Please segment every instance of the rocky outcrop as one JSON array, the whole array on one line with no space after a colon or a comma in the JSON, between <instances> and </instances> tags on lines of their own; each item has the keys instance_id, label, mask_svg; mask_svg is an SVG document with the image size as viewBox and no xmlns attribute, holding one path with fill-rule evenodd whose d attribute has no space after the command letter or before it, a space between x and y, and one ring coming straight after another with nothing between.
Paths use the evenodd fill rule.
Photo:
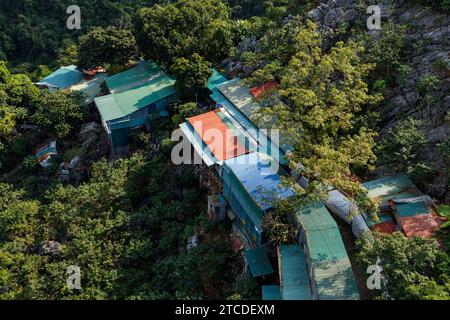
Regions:
<instances>
[{"instance_id":1,"label":"rocky outcrop","mask_svg":"<svg viewBox=\"0 0 450 320\"><path fill-rule=\"evenodd\" d=\"M402 55L402 63L409 66L409 71L403 84L390 91L386 97L386 101L380 111L383 118L383 127L380 132L380 140L384 137L399 119L410 116L423 121L423 129L430 143L421 152L425 160L435 165L438 174L427 192L436 198L450 202L448 152L441 146L449 143L450 129L449 117L450 105L450 16L432 11L426 8L403 1L378 1L378 2L351 0L330 0L322 3L316 8L309 12L309 16L318 24L323 33L327 36L326 47L330 47L339 37L339 30L343 27L365 27L367 18L371 15L366 13L367 6L371 4L378 4L382 11L382 23L389 20L396 24L406 24L406 42L409 46ZM440 79L437 89L427 93L421 92L417 84L431 74ZM432 101L425 101L427 94L432 96ZM383 170L378 170L378 174L384 174ZM376 32L370 31L375 37Z\"/></svg>"}]
</instances>

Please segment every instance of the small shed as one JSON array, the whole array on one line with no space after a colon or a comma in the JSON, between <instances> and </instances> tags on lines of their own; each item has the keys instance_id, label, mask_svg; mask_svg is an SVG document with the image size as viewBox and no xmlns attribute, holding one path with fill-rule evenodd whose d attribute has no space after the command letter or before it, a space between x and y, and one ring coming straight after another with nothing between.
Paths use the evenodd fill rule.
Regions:
<instances>
[{"instance_id":1,"label":"small shed","mask_svg":"<svg viewBox=\"0 0 450 320\"><path fill-rule=\"evenodd\" d=\"M208 216L211 221L216 223L222 221L226 219L226 209L227 205L225 200L223 196L221 195L211 195L213 196L208 196Z\"/></svg>"},{"instance_id":2,"label":"small shed","mask_svg":"<svg viewBox=\"0 0 450 320\"><path fill-rule=\"evenodd\" d=\"M305 254L299 245L281 245L278 249L278 257L280 280L280 284L281 296L283 300L311 300L312 298L310 284L307 269Z\"/></svg>"},{"instance_id":3,"label":"small shed","mask_svg":"<svg viewBox=\"0 0 450 320\"><path fill-rule=\"evenodd\" d=\"M268 258L267 254L263 248L256 248L251 250L246 250L244 253L245 258L251 274L254 278L263 276L268 275L274 273L272 266Z\"/></svg>"},{"instance_id":4,"label":"small shed","mask_svg":"<svg viewBox=\"0 0 450 320\"><path fill-rule=\"evenodd\" d=\"M47 88L51 91L67 89L83 80L84 76L82 72L78 71L76 65L72 65L68 66L60 67L60 68L38 82L35 84L41 87Z\"/></svg>"},{"instance_id":5,"label":"small shed","mask_svg":"<svg viewBox=\"0 0 450 320\"><path fill-rule=\"evenodd\" d=\"M433 202L428 196L424 195L404 173L400 173L392 176L385 177L364 183L363 185L368 191L370 197L380 202L379 217L379 221L374 222L369 217L365 217L368 225L374 230L389 233L398 230L403 230L406 236L410 237L417 236L427 238L431 238L435 232L444 221L436 215Z\"/></svg>"},{"instance_id":6,"label":"small shed","mask_svg":"<svg viewBox=\"0 0 450 320\"><path fill-rule=\"evenodd\" d=\"M49 166L50 166L50 160L53 155L57 155L56 142L56 140L54 140L45 145L37 150L35 154L37 161L41 166L45 168Z\"/></svg>"},{"instance_id":7,"label":"small shed","mask_svg":"<svg viewBox=\"0 0 450 320\"><path fill-rule=\"evenodd\" d=\"M71 90L83 93L85 97L85 106L93 102L95 97L101 93L101 86L107 76L104 70L100 68L97 68L85 73L79 71L75 65L69 65L71 66L62 67L36 83L36 85L42 88L46 88L51 92L58 90Z\"/></svg>"}]
</instances>

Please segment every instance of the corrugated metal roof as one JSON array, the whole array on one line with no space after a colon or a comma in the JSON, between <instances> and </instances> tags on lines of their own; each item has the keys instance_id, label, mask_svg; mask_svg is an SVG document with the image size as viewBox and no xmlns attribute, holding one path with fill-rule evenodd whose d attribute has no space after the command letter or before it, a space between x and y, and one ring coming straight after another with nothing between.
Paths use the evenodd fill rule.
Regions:
<instances>
[{"instance_id":1,"label":"corrugated metal roof","mask_svg":"<svg viewBox=\"0 0 450 320\"><path fill-rule=\"evenodd\" d=\"M244 254L249 267L251 273L253 277L258 277L275 273L265 251L263 248L258 248L254 249L245 251Z\"/></svg>"},{"instance_id":2,"label":"corrugated metal roof","mask_svg":"<svg viewBox=\"0 0 450 320\"><path fill-rule=\"evenodd\" d=\"M319 299L324 300L340 300L359 299L359 293L348 256L338 228L336 223L321 201L304 207L297 211L297 218L305 232L306 240L308 247L310 260L313 266L313 276L317 289Z\"/></svg>"},{"instance_id":3,"label":"corrugated metal roof","mask_svg":"<svg viewBox=\"0 0 450 320\"><path fill-rule=\"evenodd\" d=\"M218 106L224 108L229 115L233 118L249 133L258 144L258 152L265 153L275 159L283 165L287 162L283 153L284 152L289 149L282 136L278 146L274 141L273 141L259 128L243 113L241 109L236 106L234 101L229 100L223 93L216 91L210 97L216 102ZM229 83L233 83L239 85L238 78L227 82L217 87L218 89L229 85ZM246 91L251 96L248 89L244 87L239 91ZM260 110L260 106L257 108L253 108L255 113ZM282 145L281 150L279 145Z\"/></svg>"},{"instance_id":4,"label":"corrugated metal roof","mask_svg":"<svg viewBox=\"0 0 450 320\"><path fill-rule=\"evenodd\" d=\"M171 96L176 93L175 84L175 80L166 74L153 62L141 62L136 67L108 78L106 80L112 94L94 99L98 107L100 105L99 110L104 121L108 121L119 118L125 117L135 112L144 107Z\"/></svg>"},{"instance_id":5,"label":"corrugated metal roof","mask_svg":"<svg viewBox=\"0 0 450 320\"><path fill-rule=\"evenodd\" d=\"M89 80L83 80L76 84L70 87L71 90L78 91L82 92L85 96L86 98L85 103L86 105L94 101L95 97L100 94L101 90L101 86L107 76L106 74L102 73L97 73L95 77L93 79Z\"/></svg>"},{"instance_id":6,"label":"corrugated metal roof","mask_svg":"<svg viewBox=\"0 0 450 320\"><path fill-rule=\"evenodd\" d=\"M397 231L396 225L391 221L386 221L384 222L383 222L373 225L372 230L384 233L388 233L389 234L394 232Z\"/></svg>"},{"instance_id":7,"label":"corrugated metal roof","mask_svg":"<svg viewBox=\"0 0 450 320\"><path fill-rule=\"evenodd\" d=\"M395 205L397 213L402 217L406 217L418 215L423 214L429 214L433 211L431 209L425 201L417 201L419 202L409 203L398 203Z\"/></svg>"},{"instance_id":8,"label":"corrugated metal roof","mask_svg":"<svg viewBox=\"0 0 450 320\"><path fill-rule=\"evenodd\" d=\"M252 120L252 117L260 110L262 106L258 103L254 101L254 98L249 89L241 85L239 78L236 78L220 85L217 87L219 91L239 109L248 119Z\"/></svg>"},{"instance_id":9,"label":"corrugated metal roof","mask_svg":"<svg viewBox=\"0 0 450 320\"><path fill-rule=\"evenodd\" d=\"M360 298L351 266L348 259L334 260L324 259L314 264L314 276L317 287L317 289L319 300L359 300Z\"/></svg>"},{"instance_id":10,"label":"corrugated metal roof","mask_svg":"<svg viewBox=\"0 0 450 320\"><path fill-rule=\"evenodd\" d=\"M400 223L407 237L411 237L416 236L426 238L432 238L435 232L446 220L434 214L421 214L416 216L402 217L400 219Z\"/></svg>"},{"instance_id":11,"label":"corrugated metal roof","mask_svg":"<svg viewBox=\"0 0 450 320\"><path fill-rule=\"evenodd\" d=\"M330 215L330 214L322 202L317 202L305 206L297 212L297 218L299 222L306 231L312 231L329 229L338 228L335 222Z\"/></svg>"},{"instance_id":12,"label":"corrugated metal roof","mask_svg":"<svg viewBox=\"0 0 450 320\"><path fill-rule=\"evenodd\" d=\"M111 76L106 79L106 83L111 93L116 93L126 91L133 87L136 87L141 85L152 80L152 77L159 76L162 71L159 65L152 61L142 61L129 69Z\"/></svg>"},{"instance_id":13,"label":"corrugated metal roof","mask_svg":"<svg viewBox=\"0 0 450 320\"><path fill-rule=\"evenodd\" d=\"M221 161L247 153L249 151L245 148L245 144L239 140L232 130L219 116L222 112L218 109L213 111L209 112L192 117L187 119L200 137L208 147L214 156L220 161Z\"/></svg>"},{"instance_id":14,"label":"corrugated metal roof","mask_svg":"<svg viewBox=\"0 0 450 320\"><path fill-rule=\"evenodd\" d=\"M279 300L283 299L281 297L280 286L274 285L264 285L261 287L262 291L262 300Z\"/></svg>"},{"instance_id":15,"label":"corrugated metal roof","mask_svg":"<svg viewBox=\"0 0 450 320\"><path fill-rule=\"evenodd\" d=\"M283 245L279 247L279 251L280 279L280 284L281 296L283 300L311 300L311 290L307 270L305 256L303 251L299 245Z\"/></svg>"},{"instance_id":16,"label":"corrugated metal roof","mask_svg":"<svg viewBox=\"0 0 450 320\"><path fill-rule=\"evenodd\" d=\"M284 199L293 195L293 190L283 187L282 188L280 176L276 170L280 168L273 168L278 165L269 159L264 160L260 157L264 155L256 153L249 153L238 157L229 159L224 162L237 178L258 206L263 210L269 210L272 206L272 200L279 199Z\"/></svg>"},{"instance_id":17,"label":"corrugated metal roof","mask_svg":"<svg viewBox=\"0 0 450 320\"><path fill-rule=\"evenodd\" d=\"M217 160L211 152L207 146L202 140L195 132L194 128L187 122L180 124L180 128L185 136L189 141L192 145L197 153L202 159L207 166L211 166L217 162Z\"/></svg>"},{"instance_id":18,"label":"corrugated metal roof","mask_svg":"<svg viewBox=\"0 0 450 320\"><path fill-rule=\"evenodd\" d=\"M426 197L412 182L405 173L400 173L395 175L382 178L362 184L369 192L369 196L380 201L382 206L389 206L394 210L400 220L399 222L405 233L408 237L417 236L428 238L432 236L439 226L441 222L434 212ZM376 223L371 223L367 217L368 224L372 224L372 228L378 229L382 228L381 224L392 221L392 218L387 215L379 215L380 218L389 217L389 219L381 219Z\"/></svg>"},{"instance_id":19,"label":"corrugated metal roof","mask_svg":"<svg viewBox=\"0 0 450 320\"><path fill-rule=\"evenodd\" d=\"M217 86L223 83L229 81L223 75L216 70L214 69L212 69L212 75L209 79L207 83L207 88L213 91L215 90Z\"/></svg>"},{"instance_id":20,"label":"corrugated metal roof","mask_svg":"<svg viewBox=\"0 0 450 320\"><path fill-rule=\"evenodd\" d=\"M103 96L95 98L95 103L100 113L101 117L104 122L125 117L124 113L123 112L117 103L116 98L112 95L105 95L107 96Z\"/></svg>"},{"instance_id":21,"label":"corrugated metal roof","mask_svg":"<svg viewBox=\"0 0 450 320\"><path fill-rule=\"evenodd\" d=\"M57 70L41 80L36 84L41 85L45 85L50 86L61 89L65 89L71 86L76 84L84 79L84 75L76 69L76 65L69 65L71 66L62 67Z\"/></svg>"},{"instance_id":22,"label":"corrugated metal roof","mask_svg":"<svg viewBox=\"0 0 450 320\"><path fill-rule=\"evenodd\" d=\"M367 189L370 197L378 199L383 202L389 200L405 198L417 196L421 194L415 185L411 181L407 175L403 173L400 173L395 175L363 183L363 187Z\"/></svg>"}]
</instances>

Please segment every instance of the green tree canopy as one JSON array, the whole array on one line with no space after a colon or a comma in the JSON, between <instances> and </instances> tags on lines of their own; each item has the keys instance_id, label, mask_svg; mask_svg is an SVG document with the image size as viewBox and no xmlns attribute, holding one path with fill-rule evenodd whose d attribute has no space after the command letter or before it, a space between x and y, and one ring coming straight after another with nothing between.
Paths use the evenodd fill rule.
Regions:
<instances>
[{"instance_id":1,"label":"green tree canopy","mask_svg":"<svg viewBox=\"0 0 450 320\"><path fill-rule=\"evenodd\" d=\"M206 88L208 80L212 74L211 65L210 63L204 60L201 56L196 53L194 53L191 57L187 58L180 58L175 61L171 68L172 73L173 73L177 80L175 85L183 97L195 97L195 94L200 90Z\"/></svg>"},{"instance_id":2,"label":"green tree canopy","mask_svg":"<svg viewBox=\"0 0 450 320\"><path fill-rule=\"evenodd\" d=\"M36 106L36 110L32 117L36 124L54 133L59 138L65 137L69 134L76 124L82 120L84 116L83 106L84 104L84 99L82 95L76 92L64 91L58 91L51 93L44 93L37 103Z\"/></svg>"},{"instance_id":3,"label":"green tree canopy","mask_svg":"<svg viewBox=\"0 0 450 320\"><path fill-rule=\"evenodd\" d=\"M354 132L355 115L367 105L378 102L381 97L368 94L368 84L364 80L374 65L362 63L359 56L363 48L353 43L346 44L339 42L328 53L321 50L321 39L314 23L308 22L304 27L298 30L295 39L296 53L290 58L289 63L282 74L280 94L287 103L277 105L273 108L266 108L265 112L276 115L280 129L286 130L294 141L294 149L289 157L292 167L303 165L302 172L311 182L311 194L320 194L324 192L322 185L333 185L358 199L364 191L360 184L351 179L352 168L371 166L376 159L373 152L375 132L363 127ZM367 196L361 205L369 205L374 210ZM279 71L278 67L273 69Z\"/></svg>"},{"instance_id":4,"label":"green tree canopy","mask_svg":"<svg viewBox=\"0 0 450 320\"><path fill-rule=\"evenodd\" d=\"M209 61L218 62L228 54L232 46L231 24L227 7L221 0L180 0L176 2L162 5L158 4L148 8L142 8L137 15L134 27L134 32L139 48L146 58L154 60L166 66L170 66L179 57L189 57L196 52Z\"/></svg>"},{"instance_id":5,"label":"green tree canopy","mask_svg":"<svg viewBox=\"0 0 450 320\"><path fill-rule=\"evenodd\" d=\"M438 245L436 240L427 240L422 238L416 237L410 239L406 237L400 232L389 234L374 233L372 237L364 237L357 240L357 261L364 275L368 267L376 264L378 259L380 260L384 276L388 279L383 288L374 292L375 297L381 298L385 289L391 298L398 299L450 299L450 258L446 253L439 251Z\"/></svg>"},{"instance_id":6,"label":"green tree canopy","mask_svg":"<svg viewBox=\"0 0 450 320\"><path fill-rule=\"evenodd\" d=\"M31 108L33 104L38 98L40 94L38 89L27 75L21 74L11 74L10 70L9 70L5 61L0 61L0 90L2 93L0 96L0 102L9 105L24 108Z\"/></svg>"},{"instance_id":7,"label":"green tree canopy","mask_svg":"<svg viewBox=\"0 0 450 320\"><path fill-rule=\"evenodd\" d=\"M110 26L105 28L97 27L79 39L78 56L77 66L83 70L88 70L98 66L114 65L125 66L137 60L138 58L138 50L135 39L130 30Z\"/></svg>"}]
</instances>

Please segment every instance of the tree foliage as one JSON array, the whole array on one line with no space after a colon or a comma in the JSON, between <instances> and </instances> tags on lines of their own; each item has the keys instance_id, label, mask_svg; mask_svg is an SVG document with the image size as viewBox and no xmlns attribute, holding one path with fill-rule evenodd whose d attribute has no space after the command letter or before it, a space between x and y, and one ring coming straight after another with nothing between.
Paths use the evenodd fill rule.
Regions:
<instances>
[{"instance_id":1,"label":"tree foliage","mask_svg":"<svg viewBox=\"0 0 450 320\"><path fill-rule=\"evenodd\" d=\"M375 265L379 257L387 282L384 288L375 292L375 297L381 298L384 290L391 298L398 299L416 299L420 300L427 299L450 299L450 259L448 255L440 251L436 240L428 240L417 237L409 239L404 236L400 231L390 235L386 234L374 233L373 238L363 237L357 241L357 261L363 273L366 274L366 270L370 265Z\"/></svg>"},{"instance_id":2,"label":"tree foliage","mask_svg":"<svg viewBox=\"0 0 450 320\"><path fill-rule=\"evenodd\" d=\"M280 95L287 103L277 105L264 111L276 116L278 126L289 133L293 141L294 149L289 158L291 165L296 168L302 163L302 172L311 182L310 194L323 193L322 185L333 185L358 199L364 191L359 183L351 179L352 168L371 166L376 159L373 151L375 132L370 129L362 127L354 133L355 115L368 105L377 103L381 97L369 94L365 78L374 66L361 62L359 54L364 49L354 43L345 44L339 41L329 53L321 51L321 37L312 22L308 22L303 29L296 29L295 44L296 51L289 60L281 79ZM365 201L363 205L371 205Z\"/></svg>"},{"instance_id":3,"label":"tree foliage","mask_svg":"<svg viewBox=\"0 0 450 320\"><path fill-rule=\"evenodd\" d=\"M9 70L5 61L0 61L0 92L3 92L0 96L0 103L23 108L31 108L33 104L38 98L40 93L38 89L27 75L21 74L11 74L10 70Z\"/></svg>"},{"instance_id":4,"label":"tree foliage","mask_svg":"<svg viewBox=\"0 0 450 320\"><path fill-rule=\"evenodd\" d=\"M205 216L198 208L196 201L200 192L190 171L184 171L180 178L172 168L167 155L162 153L146 162L144 156L137 154L127 159L120 159L110 164L105 159L93 165L91 179L79 186L57 185L49 189L39 201L31 199L26 191L17 189L11 185L0 184L0 273L1 299L196 299L209 297L218 299L229 295L231 288L223 285L233 280L232 267L235 257L229 244L217 230L213 232L218 239L207 239L188 252L185 248L188 238L196 232L212 232ZM78 265L81 270L81 290L68 290L66 283L66 270L69 265ZM50 252L45 250L44 243L58 242L57 250Z\"/></svg>"},{"instance_id":5,"label":"tree foliage","mask_svg":"<svg viewBox=\"0 0 450 320\"><path fill-rule=\"evenodd\" d=\"M69 16L66 11L70 4L65 0L48 0L46 1L2 1L2 9L0 13L0 28L2 32L0 36L0 59L5 59L17 63L25 61L32 61L35 65L44 64L56 68L60 66L56 62L61 48L65 48L68 42L75 41L82 35L88 32L95 27L105 27L111 25L121 28L130 27L133 14L144 5L150 5L160 0L111 1L107 0L80 0L75 3L81 8L82 15L81 30L69 30L66 26L66 21Z\"/></svg>"},{"instance_id":6,"label":"tree foliage","mask_svg":"<svg viewBox=\"0 0 450 320\"><path fill-rule=\"evenodd\" d=\"M109 26L105 28L97 27L79 39L77 66L83 70L88 70L98 66L116 65L125 66L135 61L139 58L138 49L134 38L130 30Z\"/></svg>"},{"instance_id":7,"label":"tree foliage","mask_svg":"<svg viewBox=\"0 0 450 320\"><path fill-rule=\"evenodd\" d=\"M389 131L385 138L381 140L377 148L377 152L379 160L379 164L393 172L397 172L401 171L405 172L411 176L415 182L421 186L425 186L433 175L435 169L421 156L421 150L428 144L428 140L421 129L422 121L410 117L397 122Z\"/></svg>"},{"instance_id":8,"label":"tree foliage","mask_svg":"<svg viewBox=\"0 0 450 320\"><path fill-rule=\"evenodd\" d=\"M60 138L66 137L77 124L80 123L84 116L83 106L84 99L82 95L76 92L64 91L58 91L51 93L44 93L37 103L36 106L36 110L32 117L36 124L53 133Z\"/></svg>"},{"instance_id":9,"label":"tree foliage","mask_svg":"<svg viewBox=\"0 0 450 320\"><path fill-rule=\"evenodd\" d=\"M227 6L220 0L181 0L176 2L162 5L158 4L148 8L142 8L137 14L134 29L136 40L141 51L147 59L152 59L166 66L170 66L177 58L188 57L195 53L212 62L218 62L228 54L232 45L231 26Z\"/></svg>"},{"instance_id":10,"label":"tree foliage","mask_svg":"<svg viewBox=\"0 0 450 320\"><path fill-rule=\"evenodd\" d=\"M204 60L201 56L195 53L190 58L178 58L171 67L171 70L177 80L175 85L183 97L194 97L202 89L206 88L208 80L212 74L211 68L211 64Z\"/></svg>"}]
</instances>

